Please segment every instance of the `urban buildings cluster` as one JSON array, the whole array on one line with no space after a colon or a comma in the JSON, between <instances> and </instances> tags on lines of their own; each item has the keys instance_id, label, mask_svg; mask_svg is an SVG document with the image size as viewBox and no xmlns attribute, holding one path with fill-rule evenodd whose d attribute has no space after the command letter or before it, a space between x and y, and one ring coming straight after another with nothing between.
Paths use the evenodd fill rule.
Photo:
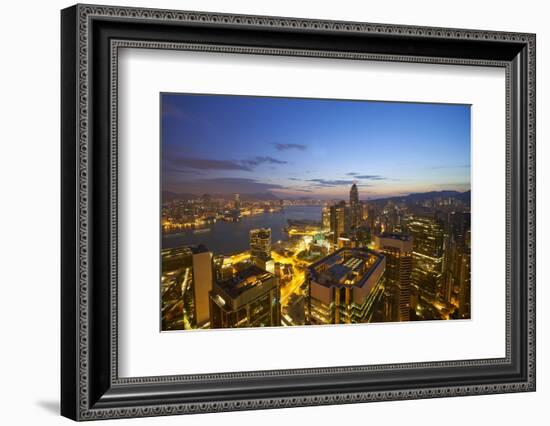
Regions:
<instances>
[{"instance_id":1,"label":"urban buildings cluster","mask_svg":"<svg viewBox=\"0 0 550 426\"><path fill-rule=\"evenodd\" d=\"M288 240L273 242L271 228L252 229L249 233L249 250L226 256L212 252L204 244L162 249L162 330L365 323L470 318L470 210L469 193L448 193L418 194L381 200L360 201L357 184L352 184L348 201L324 203L319 221L297 220L289 222L286 230ZM293 201L242 200L236 193L231 199L216 200L206 195L199 199L171 202L164 205L163 230L168 233L173 225L187 219L238 220L257 209L278 211Z\"/></svg>"}]
</instances>

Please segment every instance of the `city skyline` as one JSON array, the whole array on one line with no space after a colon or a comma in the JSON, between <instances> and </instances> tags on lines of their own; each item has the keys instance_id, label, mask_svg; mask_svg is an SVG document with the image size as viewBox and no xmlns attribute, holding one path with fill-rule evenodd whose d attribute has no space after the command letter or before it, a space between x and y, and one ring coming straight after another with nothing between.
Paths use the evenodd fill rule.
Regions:
<instances>
[{"instance_id":1,"label":"city skyline","mask_svg":"<svg viewBox=\"0 0 550 426\"><path fill-rule=\"evenodd\" d=\"M164 204L162 221L161 330L174 330L261 327L464 319L470 319L470 193L458 196L429 193L421 197L360 201L359 188L353 183L349 190L349 199L335 202L308 202L304 200L243 200L237 192L230 201L205 194L198 199L177 199Z\"/></svg>"},{"instance_id":2,"label":"city skyline","mask_svg":"<svg viewBox=\"0 0 550 426\"><path fill-rule=\"evenodd\" d=\"M470 190L470 105L460 105L309 99L213 95L161 94L162 168L163 191L190 194L250 194L269 193L280 199L308 198L326 200L345 198L351 184L356 183L364 200L406 195L412 193L448 190L463 192Z\"/></svg>"},{"instance_id":3,"label":"city skyline","mask_svg":"<svg viewBox=\"0 0 550 426\"><path fill-rule=\"evenodd\" d=\"M180 330L261 327L470 319L470 201L470 107L466 105L428 104L214 95L161 94L162 134L161 269L161 331Z\"/></svg>"}]
</instances>

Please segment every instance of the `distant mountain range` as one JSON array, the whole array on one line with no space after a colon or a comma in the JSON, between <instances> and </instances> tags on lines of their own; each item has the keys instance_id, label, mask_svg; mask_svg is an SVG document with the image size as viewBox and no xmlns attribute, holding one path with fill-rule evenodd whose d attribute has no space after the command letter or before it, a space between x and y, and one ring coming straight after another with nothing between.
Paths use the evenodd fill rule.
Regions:
<instances>
[{"instance_id":1,"label":"distant mountain range","mask_svg":"<svg viewBox=\"0 0 550 426\"><path fill-rule=\"evenodd\" d=\"M447 198L452 197L466 203L470 201L471 191L462 192L451 190L445 190L441 191L434 191L423 193L412 193L406 196L402 196L390 197L372 200L373 202L382 201L404 201L412 203L416 203L434 199L435 198Z\"/></svg>"},{"instance_id":2,"label":"distant mountain range","mask_svg":"<svg viewBox=\"0 0 550 426\"><path fill-rule=\"evenodd\" d=\"M185 193L177 193L169 191L162 191L162 202L168 202L176 200L195 200L200 199L201 195L197 194ZM239 194L241 200L246 201L252 200L263 201L275 201L280 199L277 196L270 192L264 192L262 193L245 193ZM211 198L216 199L222 199L233 200L233 194L208 194Z\"/></svg>"}]
</instances>

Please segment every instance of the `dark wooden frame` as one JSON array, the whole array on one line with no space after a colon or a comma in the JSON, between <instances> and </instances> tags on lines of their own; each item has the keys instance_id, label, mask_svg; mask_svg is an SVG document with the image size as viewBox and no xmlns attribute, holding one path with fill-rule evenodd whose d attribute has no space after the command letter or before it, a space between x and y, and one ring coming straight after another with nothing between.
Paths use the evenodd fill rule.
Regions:
<instances>
[{"instance_id":1,"label":"dark wooden frame","mask_svg":"<svg viewBox=\"0 0 550 426\"><path fill-rule=\"evenodd\" d=\"M61 11L62 85L62 179L61 388L61 414L76 420L267 408L526 391L535 391L535 35L528 34L252 16L81 5L77 5ZM117 48L142 46L147 48L211 50L278 55L316 56L360 60L383 60L505 67L507 76L507 343L506 358L497 359L369 366L343 366L315 369L217 374L213 375L119 378L117 366L116 209L116 120Z\"/></svg>"}]
</instances>

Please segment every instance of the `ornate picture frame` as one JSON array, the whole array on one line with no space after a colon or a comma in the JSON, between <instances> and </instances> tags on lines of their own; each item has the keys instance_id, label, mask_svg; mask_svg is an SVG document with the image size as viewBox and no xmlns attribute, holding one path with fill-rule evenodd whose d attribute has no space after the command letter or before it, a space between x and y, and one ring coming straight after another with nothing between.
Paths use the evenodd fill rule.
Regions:
<instances>
[{"instance_id":1,"label":"ornate picture frame","mask_svg":"<svg viewBox=\"0 0 550 426\"><path fill-rule=\"evenodd\" d=\"M62 181L61 384L61 414L74 420L87 420L363 402L531 391L535 390L535 34L517 33L271 17L86 5L77 5L61 11L62 89L61 153ZM207 374L120 378L118 372L117 272L118 246L117 125L118 51L126 47L152 49L202 51L283 56L500 67L506 71L506 354L504 358L317 368Z\"/></svg>"}]
</instances>

